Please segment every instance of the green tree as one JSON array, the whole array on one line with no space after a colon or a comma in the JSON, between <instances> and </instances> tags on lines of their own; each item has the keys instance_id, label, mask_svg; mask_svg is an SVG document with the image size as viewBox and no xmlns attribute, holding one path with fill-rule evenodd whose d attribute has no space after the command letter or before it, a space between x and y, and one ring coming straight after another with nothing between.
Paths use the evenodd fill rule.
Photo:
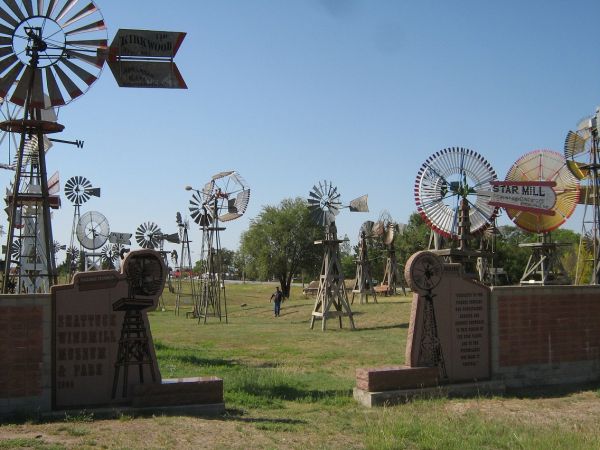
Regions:
<instances>
[{"instance_id":1,"label":"green tree","mask_svg":"<svg viewBox=\"0 0 600 450\"><path fill-rule=\"evenodd\" d=\"M322 248L313 242L323 237L323 230L321 226L315 224L311 218L305 200L301 198L285 199L277 206L264 206L262 210L257 217L251 220L249 229L242 234L240 249L248 257L246 263L246 270L249 276L261 279L276 278L279 282L284 295L288 297L292 277L302 271L314 274L318 269L322 254Z\"/></svg>"},{"instance_id":2,"label":"green tree","mask_svg":"<svg viewBox=\"0 0 600 450\"><path fill-rule=\"evenodd\" d=\"M416 212L414 212L410 215L408 223L395 241L396 255L399 267L403 268L407 259L415 252L428 249L431 228L427 225L420 214Z\"/></svg>"}]
</instances>

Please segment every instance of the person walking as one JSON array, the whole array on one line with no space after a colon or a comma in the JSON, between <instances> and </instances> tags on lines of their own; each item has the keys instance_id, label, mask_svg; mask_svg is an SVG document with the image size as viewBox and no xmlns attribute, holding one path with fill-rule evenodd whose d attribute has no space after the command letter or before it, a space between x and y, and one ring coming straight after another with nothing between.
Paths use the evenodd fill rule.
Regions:
<instances>
[{"instance_id":1,"label":"person walking","mask_svg":"<svg viewBox=\"0 0 600 450\"><path fill-rule=\"evenodd\" d=\"M280 287L276 287L276 291L271 295L270 301L274 301L274 317L279 317L280 315L281 303L283 300L283 292L278 288Z\"/></svg>"}]
</instances>

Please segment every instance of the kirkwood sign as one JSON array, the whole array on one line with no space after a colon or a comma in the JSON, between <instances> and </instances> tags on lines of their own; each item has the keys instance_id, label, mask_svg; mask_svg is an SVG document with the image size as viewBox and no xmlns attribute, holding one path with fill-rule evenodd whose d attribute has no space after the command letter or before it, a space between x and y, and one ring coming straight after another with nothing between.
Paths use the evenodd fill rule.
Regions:
<instances>
[{"instance_id":1,"label":"kirkwood sign","mask_svg":"<svg viewBox=\"0 0 600 450\"><path fill-rule=\"evenodd\" d=\"M514 209L531 213L551 216L556 213L553 209L556 202L556 194L554 190L556 183L552 181L491 181L492 188L491 191L478 191L478 195L489 196L489 205L510 209Z\"/></svg>"}]
</instances>

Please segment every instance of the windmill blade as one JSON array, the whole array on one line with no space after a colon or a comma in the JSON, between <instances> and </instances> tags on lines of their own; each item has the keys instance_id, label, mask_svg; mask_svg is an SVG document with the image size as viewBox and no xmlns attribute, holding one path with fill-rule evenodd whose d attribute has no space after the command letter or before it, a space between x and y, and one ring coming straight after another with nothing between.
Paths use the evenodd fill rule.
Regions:
<instances>
[{"instance_id":1,"label":"windmill blade","mask_svg":"<svg viewBox=\"0 0 600 450\"><path fill-rule=\"evenodd\" d=\"M368 195L364 195L362 196L357 198L351 201L349 205L349 208L351 212L369 212L368 205Z\"/></svg>"},{"instance_id":2,"label":"windmill blade","mask_svg":"<svg viewBox=\"0 0 600 450\"><path fill-rule=\"evenodd\" d=\"M45 70L47 86L48 90L48 94L50 101L50 106L61 106L66 104L65 100L61 92L53 72L49 66Z\"/></svg>"},{"instance_id":3,"label":"windmill blade","mask_svg":"<svg viewBox=\"0 0 600 450\"><path fill-rule=\"evenodd\" d=\"M68 21L62 23L62 27L65 28L74 23L92 14L99 9L92 3L90 3L87 5L78 12L73 15Z\"/></svg>"},{"instance_id":4,"label":"windmill blade","mask_svg":"<svg viewBox=\"0 0 600 450\"><path fill-rule=\"evenodd\" d=\"M25 17L21 10L18 6L15 0L4 0L4 2L10 9L21 21L25 21Z\"/></svg>"},{"instance_id":5,"label":"windmill blade","mask_svg":"<svg viewBox=\"0 0 600 450\"><path fill-rule=\"evenodd\" d=\"M577 132L569 131L565 140L564 149L565 157L568 159L573 157L586 151L586 145L591 135L589 132Z\"/></svg>"},{"instance_id":6,"label":"windmill blade","mask_svg":"<svg viewBox=\"0 0 600 450\"><path fill-rule=\"evenodd\" d=\"M26 66L25 70L23 74L18 82L16 87L10 99L11 102L20 106L24 106L25 99L30 82L33 70L30 66Z\"/></svg>"},{"instance_id":7,"label":"windmill blade","mask_svg":"<svg viewBox=\"0 0 600 450\"><path fill-rule=\"evenodd\" d=\"M15 28L19 26L19 21L16 20L8 13L1 6L0 8L0 18Z\"/></svg>"},{"instance_id":8,"label":"windmill blade","mask_svg":"<svg viewBox=\"0 0 600 450\"><path fill-rule=\"evenodd\" d=\"M97 79L97 77L65 58L64 63L66 67L67 67L77 76L85 83L89 86L93 84Z\"/></svg>"}]
</instances>

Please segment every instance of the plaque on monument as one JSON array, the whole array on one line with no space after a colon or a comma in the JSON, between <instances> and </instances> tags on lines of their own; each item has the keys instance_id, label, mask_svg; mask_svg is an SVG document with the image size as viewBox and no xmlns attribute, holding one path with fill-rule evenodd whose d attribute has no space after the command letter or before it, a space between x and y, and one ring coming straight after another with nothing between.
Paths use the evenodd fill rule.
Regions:
<instances>
[{"instance_id":1,"label":"plaque on monument","mask_svg":"<svg viewBox=\"0 0 600 450\"><path fill-rule=\"evenodd\" d=\"M53 309L54 330L53 343L53 408L103 405L130 400L133 386L142 382L161 382L146 311L157 307L159 293L164 285L166 273L162 259L158 253L152 250L142 250L129 253L123 262L121 272L112 270L77 273L69 285L53 286L51 290ZM136 308L142 303L139 320L135 323L136 327L145 329L142 342L134 341L133 345L143 345L148 353L142 363L123 361L126 365L118 364L120 349L126 343L128 335L126 316L128 303L134 304ZM150 278L144 269L148 260L152 267L162 268L159 281ZM125 395L114 395L117 390L115 383L119 385L119 394L124 391ZM140 275L137 280L131 273ZM149 282L152 289L146 289Z\"/></svg>"},{"instance_id":2,"label":"plaque on monument","mask_svg":"<svg viewBox=\"0 0 600 450\"><path fill-rule=\"evenodd\" d=\"M489 288L463 276L462 265L453 263L444 263L440 257L430 252L417 252L407 261L405 274L413 292L413 299L406 350L406 364L412 367L428 367L437 366L440 371L440 379L450 382L480 380L490 377L489 297Z\"/></svg>"}]
</instances>

